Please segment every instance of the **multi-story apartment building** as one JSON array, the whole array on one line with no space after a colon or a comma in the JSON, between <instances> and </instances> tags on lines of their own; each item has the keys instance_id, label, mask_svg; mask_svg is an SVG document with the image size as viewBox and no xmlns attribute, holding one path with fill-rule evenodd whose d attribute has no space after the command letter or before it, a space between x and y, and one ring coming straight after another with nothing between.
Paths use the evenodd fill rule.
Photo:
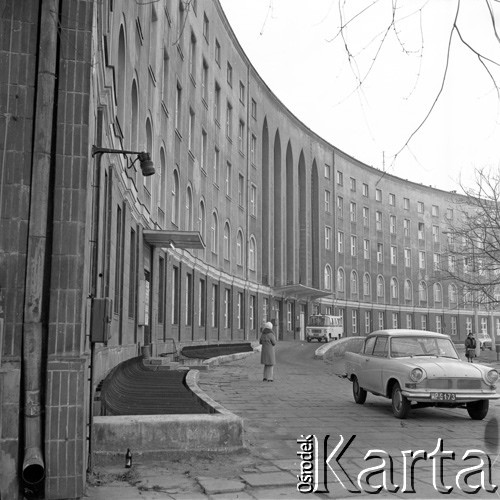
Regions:
<instances>
[{"instance_id":1,"label":"multi-story apartment building","mask_svg":"<svg viewBox=\"0 0 500 500\"><path fill-rule=\"evenodd\" d=\"M476 319L480 328L497 332L500 318L464 305L458 284L441 281L438 264L444 251L447 227L455 214L455 195L403 180L357 161L309 130L275 97L244 54L217 0L100 1L80 0L42 0L35 5L25 0L8 0L3 7L1 106L0 232L1 236L0 305L0 494L6 498L19 498L24 488L44 491L47 498L74 498L83 495L92 423L92 396L96 386L115 365L148 349L154 356L170 349L172 343L256 341L262 321L275 320L280 339L303 339L306 315L315 312L343 314L346 335L361 335L381 327L410 327L442 331L461 341ZM97 338L97 304L110 306L105 317L110 337ZM152 166L138 152L148 152L155 168L154 175L144 176Z\"/></svg>"}]
</instances>

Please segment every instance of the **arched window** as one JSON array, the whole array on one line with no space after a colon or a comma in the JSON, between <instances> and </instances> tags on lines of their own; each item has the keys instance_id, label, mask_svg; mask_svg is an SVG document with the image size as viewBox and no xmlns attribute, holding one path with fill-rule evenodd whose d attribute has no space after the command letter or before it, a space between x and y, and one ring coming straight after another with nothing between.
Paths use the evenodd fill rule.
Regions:
<instances>
[{"instance_id":1,"label":"arched window","mask_svg":"<svg viewBox=\"0 0 500 500\"><path fill-rule=\"evenodd\" d=\"M351 281L350 279L351 287L351 296L359 294L358 293L358 276L356 272L357 271L352 270L351 273Z\"/></svg>"},{"instance_id":2,"label":"arched window","mask_svg":"<svg viewBox=\"0 0 500 500\"><path fill-rule=\"evenodd\" d=\"M158 196L159 206L163 212L165 211L166 203L166 190L167 186L166 171L166 165L165 152L163 146L160 149L160 170L158 178L156 180L158 183Z\"/></svg>"},{"instance_id":3,"label":"arched window","mask_svg":"<svg viewBox=\"0 0 500 500\"><path fill-rule=\"evenodd\" d=\"M135 78L132 83L131 94L131 111L130 134L130 140L129 138L130 149L136 151L138 148L138 124L139 120L138 103L138 91L137 86Z\"/></svg>"},{"instance_id":4,"label":"arched window","mask_svg":"<svg viewBox=\"0 0 500 500\"><path fill-rule=\"evenodd\" d=\"M174 170L173 177L174 177L172 185L172 196L171 215L171 219L172 223L178 226L179 208L179 195L178 197L179 189L179 178L177 170Z\"/></svg>"},{"instance_id":5,"label":"arched window","mask_svg":"<svg viewBox=\"0 0 500 500\"><path fill-rule=\"evenodd\" d=\"M327 290L331 290L332 286L332 270L330 265L326 263L324 270L324 289Z\"/></svg>"},{"instance_id":6,"label":"arched window","mask_svg":"<svg viewBox=\"0 0 500 500\"><path fill-rule=\"evenodd\" d=\"M452 283L453 284L449 284L448 289L449 300L450 304L456 304L458 299L457 289L456 285Z\"/></svg>"},{"instance_id":7,"label":"arched window","mask_svg":"<svg viewBox=\"0 0 500 500\"><path fill-rule=\"evenodd\" d=\"M152 123L149 116L146 121L146 151L150 153L152 162L154 162L153 151L154 151L153 142L153 128ZM152 176L143 176L143 183L146 188L149 195L151 195L152 189ZM150 201L151 203L151 196Z\"/></svg>"},{"instance_id":8,"label":"arched window","mask_svg":"<svg viewBox=\"0 0 500 500\"><path fill-rule=\"evenodd\" d=\"M442 300L442 289L441 284L437 283L435 283L433 287L433 291L434 299L435 302L441 302Z\"/></svg>"},{"instance_id":9,"label":"arched window","mask_svg":"<svg viewBox=\"0 0 500 500\"><path fill-rule=\"evenodd\" d=\"M337 274L337 288L339 292L344 292L345 290L345 274L343 269L341 268L339 268Z\"/></svg>"},{"instance_id":10,"label":"arched window","mask_svg":"<svg viewBox=\"0 0 500 500\"><path fill-rule=\"evenodd\" d=\"M121 24L119 33L118 50L118 63L116 68L117 74L116 82L117 86L117 101L118 115L122 129L123 130L125 124L124 113L125 106L124 103L125 98L126 66L126 48L124 28Z\"/></svg>"},{"instance_id":11,"label":"arched window","mask_svg":"<svg viewBox=\"0 0 500 500\"><path fill-rule=\"evenodd\" d=\"M218 254L218 222L217 213L214 211L212 215L211 236L211 250L214 254Z\"/></svg>"},{"instance_id":12,"label":"arched window","mask_svg":"<svg viewBox=\"0 0 500 500\"><path fill-rule=\"evenodd\" d=\"M231 242L230 233L230 227L228 222L226 222L224 226L224 233L223 237L224 239L223 244L224 254L223 252L224 259L229 261L230 259L230 240Z\"/></svg>"},{"instance_id":13,"label":"arched window","mask_svg":"<svg viewBox=\"0 0 500 500\"><path fill-rule=\"evenodd\" d=\"M363 295L366 296L370 296L371 294L371 285L370 276L368 273L364 273L363 278Z\"/></svg>"},{"instance_id":14,"label":"arched window","mask_svg":"<svg viewBox=\"0 0 500 500\"><path fill-rule=\"evenodd\" d=\"M205 241L206 233L206 222L205 209L205 205L203 200L200 200L199 206L198 209L198 230L203 240Z\"/></svg>"},{"instance_id":15,"label":"arched window","mask_svg":"<svg viewBox=\"0 0 500 500\"><path fill-rule=\"evenodd\" d=\"M249 243L249 253L248 257L249 261L248 262L248 266L251 271L255 271L256 269L256 242L254 237L253 234L250 238Z\"/></svg>"},{"instance_id":16,"label":"arched window","mask_svg":"<svg viewBox=\"0 0 500 500\"><path fill-rule=\"evenodd\" d=\"M464 286L463 289L463 301L465 305L468 305L472 303L472 294L469 290L467 286Z\"/></svg>"},{"instance_id":17,"label":"arched window","mask_svg":"<svg viewBox=\"0 0 500 500\"><path fill-rule=\"evenodd\" d=\"M185 223L185 229L189 231L192 230L193 226L193 208L192 191L190 186L187 187L186 196L186 203L185 210L186 208L185 218L186 216Z\"/></svg>"},{"instance_id":18,"label":"arched window","mask_svg":"<svg viewBox=\"0 0 500 500\"><path fill-rule=\"evenodd\" d=\"M236 242L237 260L237 265L243 265L243 235L241 230L238 230Z\"/></svg>"},{"instance_id":19,"label":"arched window","mask_svg":"<svg viewBox=\"0 0 500 500\"><path fill-rule=\"evenodd\" d=\"M406 279L404 283L404 296L405 300L410 301L412 300L412 285L410 280L408 279Z\"/></svg>"},{"instance_id":20,"label":"arched window","mask_svg":"<svg viewBox=\"0 0 500 500\"><path fill-rule=\"evenodd\" d=\"M384 289L385 291L385 284L383 276L379 275L377 278L377 297L382 298L385 296Z\"/></svg>"},{"instance_id":21,"label":"arched window","mask_svg":"<svg viewBox=\"0 0 500 500\"><path fill-rule=\"evenodd\" d=\"M394 299L398 299L398 283L396 278L392 276L390 284L391 292L391 298Z\"/></svg>"},{"instance_id":22,"label":"arched window","mask_svg":"<svg viewBox=\"0 0 500 500\"><path fill-rule=\"evenodd\" d=\"M427 287L425 282L424 281L420 281L419 284L419 301L422 302L426 302L427 300Z\"/></svg>"}]
</instances>

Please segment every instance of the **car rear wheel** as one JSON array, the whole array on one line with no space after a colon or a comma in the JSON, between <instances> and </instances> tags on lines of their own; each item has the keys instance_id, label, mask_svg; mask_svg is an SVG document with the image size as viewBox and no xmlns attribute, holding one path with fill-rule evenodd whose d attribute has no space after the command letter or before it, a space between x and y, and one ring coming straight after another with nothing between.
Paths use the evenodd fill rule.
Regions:
<instances>
[{"instance_id":1,"label":"car rear wheel","mask_svg":"<svg viewBox=\"0 0 500 500\"><path fill-rule=\"evenodd\" d=\"M354 399L357 404L363 404L366 400L367 395L367 391L360 387L357 377L353 377L353 395Z\"/></svg>"},{"instance_id":2,"label":"car rear wheel","mask_svg":"<svg viewBox=\"0 0 500 500\"><path fill-rule=\"evenodd\" d=\"M403 395L400 387L398 383L393 386L392 395L392 407L393 413L395 417L401 419L405 419L410 411L411 405L410 401Z\"/></svg>"},{"instance_id":3,"label":"car rear wheel","mask_svg":"<svg viewBox=\"0 0 500 500\"><path fill-rule=\"evenodd\" d=\"M488 412L489 406L489 400L480 400L476 401L467 403L466 407L470 417L474 420L481 420L485 418Z\"/></svg>"}]
</instances>

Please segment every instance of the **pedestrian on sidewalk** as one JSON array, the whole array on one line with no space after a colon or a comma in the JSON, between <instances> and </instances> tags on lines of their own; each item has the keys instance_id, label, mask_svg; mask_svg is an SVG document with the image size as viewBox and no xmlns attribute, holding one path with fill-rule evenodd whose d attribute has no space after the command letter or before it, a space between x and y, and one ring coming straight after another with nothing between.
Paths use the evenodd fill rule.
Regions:
<instances>
[{"instance_id":1,"label":"pedestrian on sidewalk","mask_svg":"<svg viewBox=\"0 0 500 500\"><path fill-rule=\"evenodd\" d=\"M465 354L468 360L468 362L473 363L473 359L476 355L476 341L472 332L470 332L467 337L465 341Z\"/></svg>"},{"instance_id":2,"label":"pedestrian on sidewalk","mask_svg":"<svg viewBox=\"0 0 500 500\"><path fill-rule=\"evenodd\" d=\"M264 366L263 381L273 382L273 370L275 362L275 351L276 339L272 329L273 327L272 322L266 322L263 326L262 333L260 339L260 344L262 345L261 354L261 362Z\"/></svg>"}]
</instances>

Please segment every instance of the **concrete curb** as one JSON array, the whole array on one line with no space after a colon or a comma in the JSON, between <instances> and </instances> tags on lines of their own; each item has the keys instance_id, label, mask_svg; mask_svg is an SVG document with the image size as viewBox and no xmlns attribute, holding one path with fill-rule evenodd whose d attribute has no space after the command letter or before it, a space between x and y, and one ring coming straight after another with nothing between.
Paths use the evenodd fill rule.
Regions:
<instances>
[{"instance_id":1,"label":"concrete curb","mask_svg":"<svg viewBox=\"0 0 500 500\"><path fill-rule=\"evenodd\" d=\"M245 352L229 354L207 359L202 362L202 365L215 366L235 360L242 359L257 352L260 352L262 345L253 346L253 351L249 351Z\"/></svg>"}]
</instances>

